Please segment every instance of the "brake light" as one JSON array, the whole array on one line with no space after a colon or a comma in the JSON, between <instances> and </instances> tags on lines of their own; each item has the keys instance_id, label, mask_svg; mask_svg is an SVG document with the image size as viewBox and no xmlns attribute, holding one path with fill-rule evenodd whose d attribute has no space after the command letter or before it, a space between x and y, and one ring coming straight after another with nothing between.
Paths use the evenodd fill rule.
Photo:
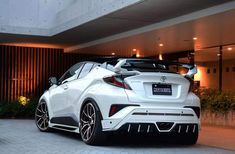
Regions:
<instances>
[{"instance_id":1,"label":"brake light","mask_svg":"<svg viewBox=\"0 0 235 154\"><path fill-rule=\"evenodd\" d=\"M117 87L121 87L122 88L131 90L130 86L126 83L125 82L122 78L121 76L111 76L109 77L104 77L103 80L107 83Z\"/></svg>"}]
</instances>

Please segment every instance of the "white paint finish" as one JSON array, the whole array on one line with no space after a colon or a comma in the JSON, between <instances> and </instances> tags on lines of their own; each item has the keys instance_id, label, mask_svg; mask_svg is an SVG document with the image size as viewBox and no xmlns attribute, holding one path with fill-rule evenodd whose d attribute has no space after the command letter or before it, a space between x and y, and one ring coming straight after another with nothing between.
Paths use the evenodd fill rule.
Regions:
<instances>
[{"instance_id":1,"label":"white paint finish","mask_svg":"<svg viewBox=\"0 0 235 154\"><path fill-rule=\"evenodd\" d=\"M193 110L188 108L184 108L184 106L196 106L200 107L200 102L198 97L192 93L188 92L189 82L181 75L173 73L142 72L138 72L138 75L125 78L125 80L131 86L132 90L126 90L123 88L111 85L104 82L103 78L117 74L100 66L96 67L85 76L82 78L76 79L68 78L72 80L66 79L66 83L57 86L53 86L42 95L41 99L47 100L46 101L49 111L50 118L55 117L59 117L65 115L74 115L79 121L80 117L80 113L82 105L87 98L90 98L94 100L98 106L103 118L102 122L103 126L103 130L116 130L126 123L144 123L146 122L154 124L157 122L168 122L170 121L175 123L192 123L199 124L200 122ZM152 88L148 87L143 88L143 85L135 85L131 84L132 81L153 83L159 82L164 83L158 80L162 76L167 76L166 83L171 84L177 84L183 88L173 89L174 93L178 93L179 97L169 96L153 96L149 97L150 92L145 92L146 88ZM135 112L166 113L175 113L179 114L184 113L192 114L194 116L169 116L131 115ZM132 106L124 108L109 118L110 108L112 104L134 104L140 106ZM142 89L141 94L137 92L137 89ZM123 60L126 61L126 59L119 60L121 64ZM113 68L118 68L118 63L115 67ZM71 73L76 72L74 69ZM53 126L52 122L49 126ZM67 86L67 89L63 88ZM144 97L139 97L141 95Z\"/></svg>"},{"instance_id":2,"label":"white paint finish","mask_svg":"<svg viewBox=\"0 0 235 154\"><path fill-rule=\"evenodd\" d=\"M166 101L171 102L175 102L179 103L180 102L184 102L186 98L188 93L189 85L188 81L180 75L178 76L174 74L173 75L168 73L143 73L140 75L135 76L125 79L125 81L132 87L132 91L126 90L128 97L131 102L138 99L138 100L142 100L144 102L162 102ZM170 96L165 96L153 95L152 92L152 84L161 82L160 77L164 76L168 79L167 80L165 84L169 84L172 85L172 95Z\"/></svg>"}]
</instances>

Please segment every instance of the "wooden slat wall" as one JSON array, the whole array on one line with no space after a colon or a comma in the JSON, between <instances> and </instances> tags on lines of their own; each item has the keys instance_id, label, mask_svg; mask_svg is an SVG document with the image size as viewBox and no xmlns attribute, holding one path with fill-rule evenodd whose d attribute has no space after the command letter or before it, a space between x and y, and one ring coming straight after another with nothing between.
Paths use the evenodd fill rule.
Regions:
<instances>
[{"instance_id":1,"label":"wooden slat wall","mask_svg":"<svg viewBox=\"0 0 235 154\"><path fill-rule=\"evenodd\" d=\"M81 60L85 58L91 57L91 55L69 54L63 53L63 49L41 48L23 47L0 45L0 63L1 67L0 74L0 100L5 100L9 101L16 100L20 96L32 97L39 96L48 88L48 78L51 76L55 76L59 77L64 72L71 66Z\"/></svg>"}]
</instances>

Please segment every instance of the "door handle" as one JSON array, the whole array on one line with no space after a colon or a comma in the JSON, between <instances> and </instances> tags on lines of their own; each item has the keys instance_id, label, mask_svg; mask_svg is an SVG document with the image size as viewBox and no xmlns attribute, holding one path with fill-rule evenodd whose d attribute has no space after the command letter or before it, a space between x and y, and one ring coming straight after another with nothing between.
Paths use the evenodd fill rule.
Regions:
<instances>
[{"instance_id":1,"label":"door handle","mask_svg":"<svg viewBox=\"0 0 235 154\"><path fill-rule=\"evenodd\" d=\"M68 88L68 85L64 85L63 88L65 90L69 89Z\"/></svg>"}]
</instances>

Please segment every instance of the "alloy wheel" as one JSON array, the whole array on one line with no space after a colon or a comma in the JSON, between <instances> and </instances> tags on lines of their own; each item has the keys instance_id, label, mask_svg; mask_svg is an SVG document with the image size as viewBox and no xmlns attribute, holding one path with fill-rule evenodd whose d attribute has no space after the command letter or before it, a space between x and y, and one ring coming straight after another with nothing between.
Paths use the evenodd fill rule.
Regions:
<instances>
[{"instance_id":1,"label":"alloy wheel","mask_svg":"<svg viewBox=\"0 0 235 154\"><path fill-rule=\"evenodd\" d=\"M39 104L36 109L35 115L35 119L37 127L41 130L44 131L48 130L49 124L49 118L48 109L46 103L43 102Z\"/></svg>"},{"instance_id":2,"label":"alloy wheel","mask_svg":"<svg viewBox=\"0 0 235 154\"><path fill-rule=\"evenodd\" d=\"M80 130L81 136L84 141L88 141L92 136L94 132L96 120L96 113L94 105L91 103L87 103L84 107L81 114L80 121Z\"/></svg>"}]
</instances>

